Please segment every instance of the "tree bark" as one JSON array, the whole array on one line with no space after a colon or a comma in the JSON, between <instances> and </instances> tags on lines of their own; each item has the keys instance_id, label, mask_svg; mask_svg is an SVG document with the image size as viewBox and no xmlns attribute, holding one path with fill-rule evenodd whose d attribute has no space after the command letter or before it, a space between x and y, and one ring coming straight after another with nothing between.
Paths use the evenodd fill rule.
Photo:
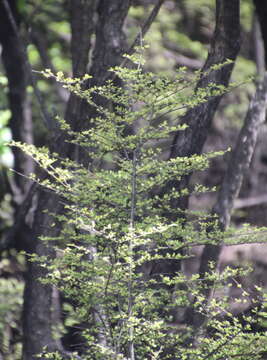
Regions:
<instances>
[{"instance_id":1,"label":"tree bark","mask_svg":"<svg viewBox=\"0 0 267 360\"><path fill-rule=\"evenodd\" d=\"M253 40L253 45L255 64L256 62L258 76L261 78L264 77L265 69L265 61L264 46L262 37L262 33L258 19L258 18L255 13L254 15L252 32Z\"/></svg>"},{"instance_id":2,"label":"tree bark","mask_svg":"<svg viewBox=\"0 0 267 360\"><path fill-rule=\"evenodd\" d=\"M129 10L131 0L113 0L112 2L108 0L100 0L98 4L97 11L98 19L96 27L96 41L92 58L92 66L90 72L94 78L96 83L99 84L106 80L108 72L111 66L119 65L122 59L122 55L127 51L123 30L122 32L124 22Z\"/></svg>"},{"instance_id":3,"label":"tree bark","mask_svg":"<svg viewBox=\"0 0 267 360\"><path fill-rule=\"evenodd\" d=\"M33 134L30 103L27 94L27 86L29 83L28 75L21 49L21 45L11 23L10 18L3 3L0 1L0 42L2 46L2 58L8 80L9 91L8 96L11 113L11 117L9 125L11 129L14 140L24 142L29 144L33 143ZM33 172L34 168L33 160L25 154L20 149L13 149L14 157L15 182L17 189L15 189L16 197L14 200L17 205L21 203L31 183L19 174L26 175L26 176ZM9 6L18 27L19 24L19 16L17 12L15 1L10 1Z\"/></svg>"},{"instance_id":4,"label":"tree bark","mask_svg":"<svg viewBox=\"0 0 267 360\"><path fill-rule=\"evenodd\" d=\"M25 280L26 282L24 294L23 319L23 360L30 360L37 359L36 355L42 353L43 350L52 351L61 350L59 343L52 337L52 327L55 323L53 316L52 286L42 284L39 279L46 278L47 270L35 262L28 261L28 267ZM43 212L45 208L52 210L55 213L60 210L56 197L43 191L35 194L34 201L38 203L34 216L34 220L31 235L32 242L27 252L41 256L54 257L52 246L39 239L40 236L53 236L57 235L57 229L53 228L51 225L54 220L52 216Z\"/></svg>"},{"instance_id":5,"label":"tree bark","mask_svg":"<svg viewBox=\"0 0 267 360\"><path fill-rule=\"evenodd\" d=\"M91 37L94 32L95 28L95 11L97 3L97 0L70 0L70 7L69 11L70 15L71 31L71 47L72 61L73 77L80 77L84 75L89 62L89 53L91 46Z\"/></svg>"}]
</instances>

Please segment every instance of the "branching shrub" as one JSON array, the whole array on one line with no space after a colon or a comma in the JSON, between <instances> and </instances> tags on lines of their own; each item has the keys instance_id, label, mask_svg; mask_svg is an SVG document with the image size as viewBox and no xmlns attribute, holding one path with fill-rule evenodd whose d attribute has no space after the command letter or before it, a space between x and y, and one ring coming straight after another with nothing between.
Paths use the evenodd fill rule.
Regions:
<instances>
[{"instance_id":1,"label":"branching shrub","mask_svg":"<svg viewBox=\"0 0 267 360\"><path fill-rule=\"evenodd\" d=\"M195 215L188 222L184 213L170 206L171 200L195 192L211 191L198 184L192 190L184 189L179 192L170 185L172 179L180 179L193 171L206 169L210 159L223 153L216 152L166 160L166 155L173 133L186 128L178 121L184 111L229 90L212 83L206 88L192 91L199 78L206 74L196 73L193 79L186 74L185 69L180 69L174 79L144 71L138 54L130 58L137 65L131 69L118 67L111 69L112 77L120 79L124 86L116 87L111 79L103 85L84 90L83 85L89 76L82 79L65 79L62 73L52 74L49 70L43 74L48 77L54 77L69 90L87 101L95 110L96 117L88 119L83 131L75 132L63 119L58 119L70 142L87 153L89 161L76 162L28 145L18 145L31 156L49 174L45 180L33 179L58 194L58 200L64 203L64 214L55 215L55 220L63 225L60 236L54 240L58 256L52 259L34 259L47 267L48 276L41 281L54 285L74 304L72 316L89 325L83 335L86 348L81 359L193 359L257 359L264 350L266 342L264 334L250 332L250 325L256 319L248 318L246 322L240 322L227 311L227 291L221 299L215 296L207 302L203 298L203 280L196 274L189 279L179 270L174 276L167 273L156 273L151 270L155 264L164 261L177 263L186 257L186 250L195 245L213 241L212 233L207 237L206 229L212 221L215 238L227 236L216 227L216 219L203 215ZM190 305L192 295L196 299L193 305L206 319L203 326L197 329L175 321L175 312ZM246 270L226 268L223 274L218 275L215 270L210 275L214 289L225 287L226 280L242 273ZM168 188L162 196L161 188ZM215 71L225 64L210 69ZM61 358L59 354L54 354L55 359Z\"/></svg>"}]
</instances>

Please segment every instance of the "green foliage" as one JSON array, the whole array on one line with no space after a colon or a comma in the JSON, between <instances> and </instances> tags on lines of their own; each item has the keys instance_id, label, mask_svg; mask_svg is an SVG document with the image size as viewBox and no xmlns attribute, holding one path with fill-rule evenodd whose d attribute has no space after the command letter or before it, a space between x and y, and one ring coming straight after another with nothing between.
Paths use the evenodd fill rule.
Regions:
<instances>
[{"instance_id":1,"label":"green foliage","mask_svg":"<svg viewBox=\"0 0 267 360\"><path fill-rule=\"evenodd\" d=\"M214 294L222 293L230 279L245 274L245 270L227 268L219 276L214 269L206 277L205 282L196 275L189 279L180 271L173 275L151 271L156 263L164 261L176 264L184 258L192 245L210 242L226 236L203 214L190 222L185 222L185 214L170 205L173 199L189 194L188 188L179 192L170 185L173 179L177 180L194 171L206 169L211 158L223 154L219 152L165 160L162 142L176 131L184 131L186 127L178 119L183 112L227 91L224 87L212 83L206 88L193 91L195 84L203 74L197 72L194 77L188 77L184 69L180 69L172 79L149 72L143 72L139 53L130 58L137 65L130 69L116 67L110 70L114 77L119 77L125 86L118 88L109 80L105 85L83 90L84 79L65 79L62 73L54 74L47 70L44 76L55 78L69 90L87 101L95 115L89 119L86 129L76 134L63 119L58 119L62 128L68 135L68 141L84 149L91 159L89 165L85 167L68 159L63 159L44 148L38 149L28 145L16 144L33 157L40 166L46 170L49 176L44 180L33 179L57 193L64 206L64 213L55 217L62 225L61 235L54 239L58 255L55 259L33 257L33 261L40 261L48 270L48 276L41 281L55 285L74 304L71 317L88 323L88 328L83 335L88 348L82 359L193 359L243 359L258 358L265 348L264 334L249 332L253 319L247 318L245 326L228 311L229 296L213 296L209 302L205 297L205 288L210 280L214 285ZM179 308L189 307L192 296L196 299L192 306L207 319L201 328L182 326L175 322L175 314ZM207 230L212 224L214 231L207 236ZM206 191L200 185L192 191ZM215 71L225 65L218 65L209 71ZM61 359L60 354L54 354L54 359ZM167 189L162 196L159 189Z\"/></svg>"},{"instance_id":2,"label":"green foliage","mask_svg":"<svg viewBox=\"0 0 267 360\"><path fill-rule=\"evenodd\" d=\"M2 274L4 272L9 275L7 278L3 277L0 278L0 353L5 360L17 360L21 359L22 353L21 328L20 320L21 318L21 312L23 300L23 290L24 286L23 282L13 277L12 276L12 262L6 258L3 258L0 263L0 270Z\"/></svg>"}]
</instances>

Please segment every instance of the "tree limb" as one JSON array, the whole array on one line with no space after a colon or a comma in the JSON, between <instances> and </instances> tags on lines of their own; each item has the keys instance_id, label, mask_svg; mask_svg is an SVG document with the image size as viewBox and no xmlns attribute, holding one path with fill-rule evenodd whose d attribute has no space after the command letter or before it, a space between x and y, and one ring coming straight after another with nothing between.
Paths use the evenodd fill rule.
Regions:
<instances>
[{"instance_id":1,"label":"tree limb","mask_svg":"<svg viewBox=\"0 0 267 360\"><path fill-rule=\"evenodd\" d=\"M261 194L263 195L254 196L247 198L240 198L235 200L233 208L236 209L255 206L267 203L267 195L265 194Z\"/></svg>"},{"instance_id":2,"label":"tree limb","mask_svg":"<svg viewBox=\"0 0 267 360\"><path fill-rule=\"evenodd\" d=\"M36 29L32 29L31 33L30 34L33 44L35 45L41 59L43 68L47 69L51 69L51 70L54 74L56 71L49 56L48 46L45 35L44 36L44 32L42 29L42 33ZM59 99L60 100L64 103L68 102L69 95L68 91L62 87L62 85L58 83L55 79L52 79L53 82Z\"/></svg>"},{"instance_id":3,"label":"tree limb","mask_svg":"<svg viewBox=\"0 0 267 360\"><path fill-rule=\"evenodd\" d=\"M160 10L160 9L163 4L165 0L158 0L148 17L142 26L139 33L135 38L133 42L126 52L128 55L132 55L134 53L136 46L138 46L140 43L140 39L144 38L158 14ZM122 67L126 65L128 61L128 60L126 57L121 64Z\"/></svg>"}]
</instances>

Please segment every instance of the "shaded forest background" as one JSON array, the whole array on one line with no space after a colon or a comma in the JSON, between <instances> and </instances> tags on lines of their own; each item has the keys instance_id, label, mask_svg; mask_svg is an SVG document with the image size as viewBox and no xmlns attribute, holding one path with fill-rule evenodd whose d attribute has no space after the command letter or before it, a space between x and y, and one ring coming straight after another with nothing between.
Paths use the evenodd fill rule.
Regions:
<instances>
[{"instance_id":1,"label":"shaded forest background","mask_svg":"<svg viewBox=\"0 0 267 360\"><path fill-rule=\"evenodd\" d=\"M59 137L55 119L57 115L64 117L78 130L82 129L89 109L53 80L47 80L39 73L46 68L54 72L61 71L67 76L79 77L90 71L96 84L101 84L106 80L109 67L122 63L122 54L130 50L133 43L139 45L144 37L149 47L145 53L147 70L173 75L178 68L184 66L192 73L203 68L213 42L217 39L214 33L216 22L216 8L225 7L225 1L199 0L164 1L140 0L60 1L0 0L0 13L1 72L0 79L0 230L0 359L21 359L23 345L23 360L30 360L43 346L52 342L51 348L62 347L51 340L51 327L56 316L61 318L60 310L50 313L50 305L59 295L38 283L37 278L42 274L36 264L28 263L21 251L36 252L41 255L47 251L38 239L38 235L48 235L58 230L50 228L50 219L44 217L42 210L48 208L60 212L60 206L54 197L37 191L35 186L25 177L36 169L33 161L18 150L10 150L5 144L10 139L44 146L81 161L85 161L82 153L73 153L73 148L66 147ZM267 6L259 1L241 0L240 5L241 39L237 59L233 54L234 65L231 80L242 84L223 96L206 132L203 142L203 151L225 150L234 146L246 115L250 100L255 91L255 80L263 77L266 68L265 51L267 47ZM267 128L264 123L260 129L256 146L250 166L245 172L242 186L238 199L235 199L231 222L238 227L245 223L266 227L267 207L267 146L266 142ZM267 287L267 246L260 244L246 244L223 248L220 257L220 267L250 261L256 266L251 278L246 279L246 286L253 282ZM208 171L192 174L191 183L198 182L210 187L217 186L221 184L229 159L229 152L223 157L214 159ZM213 192L190 196L188 208L192 210L211 211L218 196ZM79 337L73 336L72 319L68 319L62 337L63 346L69 349L79 350ZM186 263L186 273L197 272L201 248L195 248L196 256ZM232 309L237 314L248 310L251 304L246 307ZM156 14L151 24L147 20L153 8Z\"/></svg>"}]
</instances>

